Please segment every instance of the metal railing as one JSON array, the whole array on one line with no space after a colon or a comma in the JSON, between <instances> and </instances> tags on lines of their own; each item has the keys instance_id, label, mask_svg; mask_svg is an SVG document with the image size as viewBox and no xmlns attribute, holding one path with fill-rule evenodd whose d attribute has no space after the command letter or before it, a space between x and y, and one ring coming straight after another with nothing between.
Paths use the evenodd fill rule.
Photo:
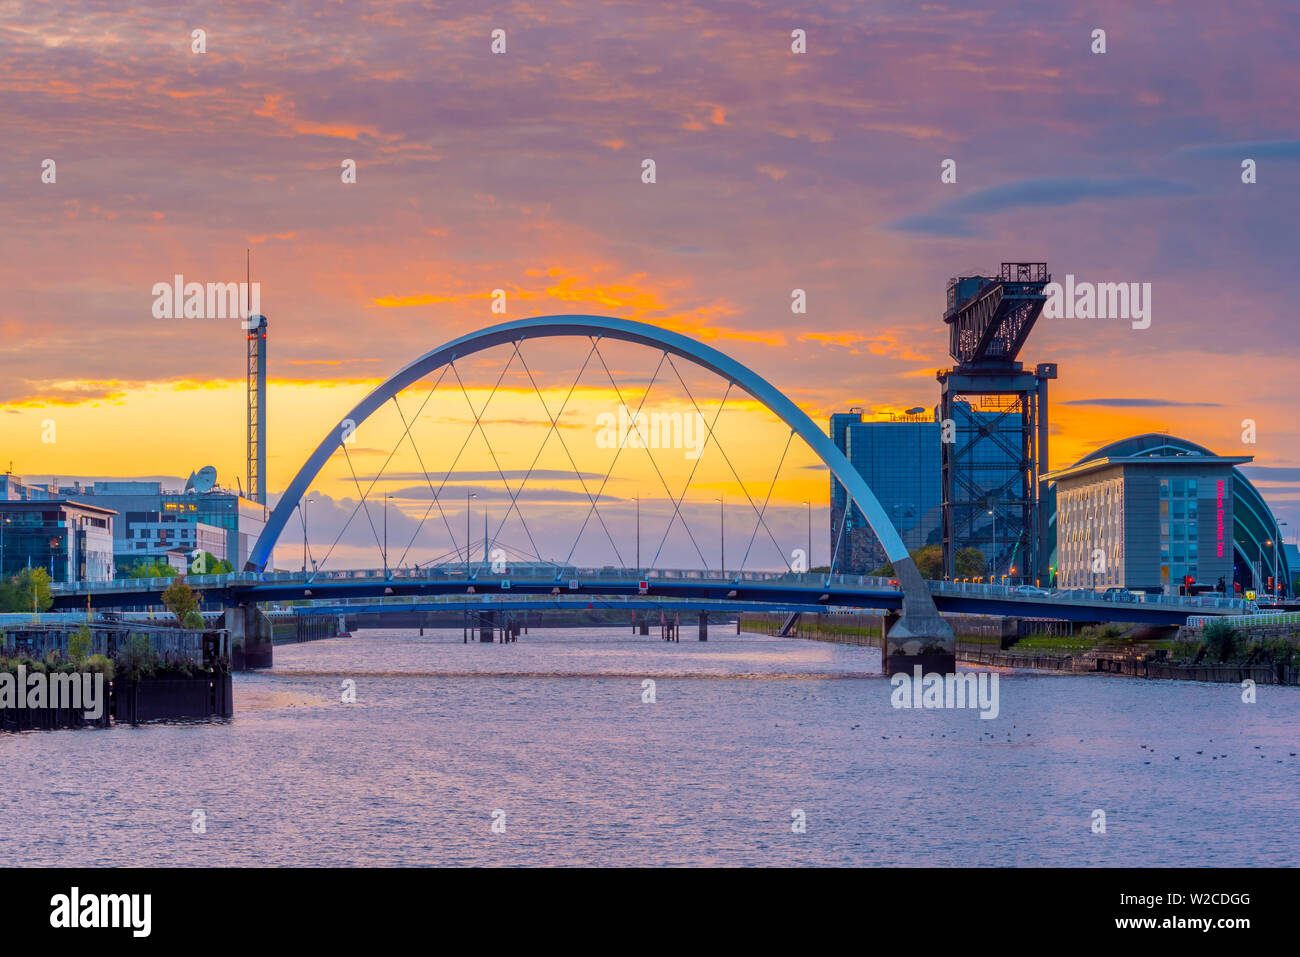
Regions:
<instances>
[{"instance_id":1,"label":"metal railing","mask_svg":"<svg viewBox=\"0 0 1300 957\"><path fill-rule=\"evenodd\" d=\"M491 585L506 581L546 582L562 589L570 582L698 581L719 584L758 583L896 591L900 588L894 579L868 575L750 571L726 572L704 569L633 569L547 564L511 564L504 572L493 572L491 564L451 565L381 569L304 572L236 572L218 575L186 576L190 586L201 589L260 584L301 584L305 589L319 583L380 582L402 583L463 581L468 585L479 583ZM1111 597L1091 589L1058 589L1044 595L1020 591L1025 586L963 581L926 581L927 586L933 595L972 595L1011 598L1019 602L1048 605L1068 603L1110 606L1137 603L1173 609L1213 609L1253 615L1258 607L1247 599L1200 596L1153 595L1137 592ZM75 594L165 590L175 579L169 578L51 583L53 594Z\"/></svg>"},{"instance_id":2,"label":"metal railing","mask_svg":"<svg viewBox=\"0 0 1300 957\"><path fill-rule=\"evenodd\" d=\"M1189 616L1187 626L1193 628L1202 627L1210 621L1222 621L1234 626L1238 625L1253 627L1300 625L1300 612L1285 612L1281 613L1262 613L1237 616Z\"/></svg>"}]
</instances>

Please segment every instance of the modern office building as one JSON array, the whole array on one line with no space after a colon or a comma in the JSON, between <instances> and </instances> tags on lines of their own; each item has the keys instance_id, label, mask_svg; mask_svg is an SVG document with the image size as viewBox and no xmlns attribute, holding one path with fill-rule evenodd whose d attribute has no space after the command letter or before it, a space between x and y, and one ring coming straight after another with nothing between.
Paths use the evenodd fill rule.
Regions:
<instances>
[{"instance_id":1,"label":"modern office building","mask_svg":"<svg viewBox=\"0 0 1300 957\"><path fill-rule=\"evenodd\" d=\"M885 421L863 421L861 408L831 416L831 434L835 443L864 478L910 551L936 542L940 523L940 435L933 414L901 415ZM867 574L887 561L878 540L856 505L845 523L846 489L831 477L831 544L835 571L853 574Z\"/></svg>"},{"instance_id":2,"label":"modern office building","mask_svg":"<svg viewBox=\"0 0 1300 957\"><path fill-rule=\"evenodd\" d=\"M94 505L54 498L29 501L11 501L0 499L0 573L6 578L17 574L25 568L44 568L55 582L79 580L110 580L114 573L113 542L115 511Z\"/></svg>"},{"instance_id":3,"label":"modern office building","mask_svg":"<svg viewBox=\"0 0 1300 957\"><path fill-rule=\"evenodd\" d=\"M220 560L227 558L228 534L226 529L194 519L184 513L174 511L130 511L123 513L121 523L125 528L125 535L114 542L117 565L167 564L169 552L176 551L189 555L200 549Z\"/></svg>"},{"instance_id":4,"label":"modern office building","mask_svg":"<svg viewBox=\"0 0 1300 957\"><path fill-rule=\"evenodd\" d=\"M1228 589L1266 591L1277 581L1285 594L1292 594L1296 566L1293 549L1275 547L1282 539L1282 528L1263 497L1236 465L1251 461L1250 457L1223 457L1192 441L1165 434L1143 434L1122 439L1092 452L1067 469L1048 474L1047 479L1086 475L1090 466L1102 461L1148 460L1156 482L1168 479L1168 486L1157 485L1157 508L1162 515L1153 528L1149 515L1144 523L1124 524L1141 556L1130 580L1109 582L1133 588L1157 588L1174 593L1190 574L1197 584L1216 586L1222 576ZM1071 480L1065 487L1055 483L1044 500L1050 517L1048 539L1058 586L1066 587L1062 575L1063 555L1076 567L1070 581L1078 580L1078 542L1067 542L1068 524L1078 536L1092 520L1076 511L1072 520L1063 515L1061 496L1068 488L1077 491L1079 483ZM1188 470L1196 461L1225 464L1213 469L1213 484L1207 487L1202 476ZM1220 532L1217 483L1226 469L1223 524ZM1134 509L1152 508L1149 494L1145 497ZM1064 507L1078 510L1080 503L1077 498ZM1213 524L1207 529L1207 501ZM1151 554L1156 554L1154 579L1151 567ZM1091 563L1088 581L1083 587L1091 587ZM1221 540L1224 554L1218 554Z\"/></svg>"},{"instance_id":5,"label":"modern office building","mask_svg":"<svg viewBox=\"0 0 1300 957\"><path fill-rule=\"evenodd\" d=\"M1155 593L1175 593L1185 581L1230 587L1234 570L1233 467L1251 461L1249 456L1229 457L1185 450L1176 454L1148 455L1107 455L1090 457L1066 469L1048 473L1044 478L1055 483L1057 544L1056 577L1058 588L1102 588L1116 586Z\"/></svg>"},{"instance_id":6,"label":"modern office building","mask_svg":"<svg viewBox=\"0 0 1300 957\"><path fill-rule=\"evenodd\" d=\"M111 480L60 485L56 479L47 484L28 483L10 474L0 476L0 501L40 501L63 498L94 504L117 513L114 541L115 564L126 567L167 561L168 549L192 551L200 547L240 569L267 520L266 507L230 491L214 488L204 491L165 491L160 481Z\"/></svg>"},{"instance_id":7,"label":"modern office building","mask_svg":"<svg viewBox=\"0 0 1300 957\"><path fill-rule=\"evenodd\" d=\"M894 415L888 420L864 421L861 408L831 416L831 437L872 490L909 550L941 543L942 521L942 426L933 412ZM830 542L836 572L866 574L885 563L884 551L856 505L845 522L846 489L832 477ZM1017 460L993 441L969 450L968 474L986 498L993 500L1019 476ZM1018 435L1018 414L1001 409L984 410L963 402L954 405L954 416L964 431L1010 428ZM987 531L988 541L981 549L991 569L996 564L1004 572L1015 566L1021 546L1011 534L998 540L994 514L978 525Z\"/></svg>"}]
</instances>

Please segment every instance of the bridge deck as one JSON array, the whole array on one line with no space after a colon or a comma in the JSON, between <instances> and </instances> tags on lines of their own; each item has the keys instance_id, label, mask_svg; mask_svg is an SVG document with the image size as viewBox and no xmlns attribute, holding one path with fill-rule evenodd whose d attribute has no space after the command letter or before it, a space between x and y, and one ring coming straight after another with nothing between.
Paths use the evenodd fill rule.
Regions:
<instances>
[{"instance_id":1,"label":"bridge deck","mask_svg":"<svg viewBox=\"0 0 1300 957\"><path fill-rule=\"evenodd\" d=\"M511 598L536 608L535 602L583 596L589 601L645 596L651 607L665 607L665 602L727 602L729 609L805 610L839 606L885 610L901 608L902 593L892 580L867 576L753 572L726 575L700 570L591 568L525 564L494 575L488 567L441 566L436 568L377 570L319 573L284 572L272 573L241 572L224 575L189 577L188 582L212 604L299 600L334 602L363 598L460 596L466 608L489 599ZM1094 621L1119 621L1158 624L1182 624L1189 615L1241 615L1256 610L1245 600L1205 597L1143 596L1141 601L1108 601L1092 590L1060 591L1047 595L1019 595L1013 587L974 583L931 581L926 583L939 609L946 612ZM173 579L125 579L106 582L59 583L52 590L57 608L108 607L154 606Z\"/></svg>"}]
</instances>

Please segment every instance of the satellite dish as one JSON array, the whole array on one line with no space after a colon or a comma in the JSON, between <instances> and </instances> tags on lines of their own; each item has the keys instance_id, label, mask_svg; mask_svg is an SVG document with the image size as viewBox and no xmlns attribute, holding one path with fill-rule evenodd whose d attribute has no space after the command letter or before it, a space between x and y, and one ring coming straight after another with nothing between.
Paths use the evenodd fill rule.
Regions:
<instances>
[{"instance_id":1,"label":"satellite dish","mask_svg":"<svg viewBox=\"0 0 1300 957\"><path fill-rule=\"evenodd\" d=\"M205 492L211 490L216 483L217 475L215 467L211 466L205 466L191 475L187 481L185 491Z\"/></svg>"}]
</instances>

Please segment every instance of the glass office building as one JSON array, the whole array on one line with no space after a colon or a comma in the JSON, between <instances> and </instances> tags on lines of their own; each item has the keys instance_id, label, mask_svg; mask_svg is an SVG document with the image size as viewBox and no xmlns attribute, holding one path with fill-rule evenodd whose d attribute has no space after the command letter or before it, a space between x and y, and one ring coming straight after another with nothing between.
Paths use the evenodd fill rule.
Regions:
<instances>
[{"instance_id":1,"label":"glass office building","mask_svg":"<svg viewBox=\"0 0 1300 957\"><path fill-rule=\"evenodd\" d=\"M98 505L119 515L113 527L115 564L124 567L166 561L166 550L203 548L218 558L225 558L240 570L266 522L267 507L226 490L178 492L165 491L160 481L112 480L61 485L54 479L48 484L27 483L9 473L0 477L0 504L6 501L43 501L62 498Z\"/></svg>"},{"instance_id":2,"label":"glass office building","mask_svg":"<svg viewBox=\"0 0 1300 957\"><path fill-rule=\"evenodd\" d=\"M113 576L114 562L113 543L115 511L78 502L55 499L37 501L0 501L0 571L6 579L27 568L44 568L55 582L110 580Z\"/></svg>"},{"instance_id":3,"label":"glass office building","mask_svg":"<svg viewBox=\"0 0 1300 957\"><path fill-rule=\"evenodd\" d=\"M896 415L887 420L864 421L861 408L831 415L830 436L866 481L910 552L928 545L942 544L942 426L934 412ZM832 476L830 539L835 571L851 574L867 574L885 563L884 551L856 505L846 519L847 492ZM1014 443L981 443L967 454L978 457L969 472L979 484L978 497L1003 503L1007 489L1019 483L1020 454ZM954 404L958 430L982 429L989 433L1010 431L1019 436L1019 413L972 408L967 402ZM1002 567L1011 567L1021 543L999 523L998 550ZM985 560L993 563L992 535L985 549ZM992 516L984 522L974 519L975 526L992 525Z\"/></svg>"},{"instance_id":4,"label":"glass office building","mask_svg":"<svg viewBox=\"0 0 1300 957\"><path fill-rule=\"evenodd\" d=\"M941 514L940 430L932 415L900 416L884 421L863 422L861 410L835 414L831 418L831 437L870 487L910 551L927 544L938 544ZM868 574L887 560L876 536L855 504L846 520L847 492L833 476L831 480L831 546L836 572Z\"/></svg>"}]
</instances>

